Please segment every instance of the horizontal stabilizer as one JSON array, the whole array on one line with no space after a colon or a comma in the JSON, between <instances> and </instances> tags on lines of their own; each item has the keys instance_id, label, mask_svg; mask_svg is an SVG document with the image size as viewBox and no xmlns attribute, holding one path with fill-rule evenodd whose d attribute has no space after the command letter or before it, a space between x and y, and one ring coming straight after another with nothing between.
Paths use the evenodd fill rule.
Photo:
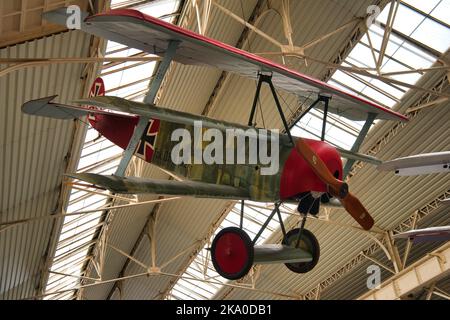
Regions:
<instances>
[{"instance_id":1,"label":"horizontal stabilizer","mask_svg":"<svg viewBox=\"0 0 450 320\"><path fill-rule=\"evenodd\" d=\"M56 95L54 96L48 97L30 101L22 105L22 112L31 115L47 117L51 118L60 119L66 120L73 119L84 116L88 114L88 110L83 108L75 107L70 106L56 103L51 103L52 100L57 97Z\"/></svg>"},{"instance_id":2,"label":"horizontal stabilizer","mask_svg":"<svg viewBox=\"0 0 450 320\"><path fill-rule=\"evenodd\" d=\"M152 194L169 195L190 196L202 198L213 198L243 200L250 198L247 190L230 186L219 185L193 181L177 181L154 179L148 179L133 177L127 177L109 176L86 173L81 173L77 174L67 174L69 177L87 182L94 185L107 189L115 193L124 194Z\"/></svg>"},{"instance_id":3,"label":"horizontal stabilizer","mask_svg":"<svg viewBox=\"0 0 450 320\"><path fill-rule=\"evenodd\" d=\"M85 116L90 113L101 114L113 114L117 116L126 117L130 117L124 114L114 113L107 111L91 106L75 106L56 103L50 102L57 97L57 95L53 96L38 99L29 101L22 105L22 112L26 114L37 116L41 116L50 118L66 120L70 120Z\"/></svg>"}]
</instances>

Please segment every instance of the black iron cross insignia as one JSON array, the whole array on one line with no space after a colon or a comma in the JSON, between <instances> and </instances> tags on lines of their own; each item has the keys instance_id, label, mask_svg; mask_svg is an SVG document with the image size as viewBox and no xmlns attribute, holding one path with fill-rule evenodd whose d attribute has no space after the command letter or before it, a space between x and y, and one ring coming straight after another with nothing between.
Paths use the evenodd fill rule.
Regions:
<instances>
[{"instance_id":1,"label":"black iron cross insignia","mask_svg":"<svg viewBox=\"0 0 450 320\"><path fill-rule=\"evenodd\" d=\"M148 158L151 159L154 149L154 145L158 130L154 124L156 122L152 119L150 119L148 124L142 136L137 149L136 153L137 155L141 155L144 159L144 160ZM151 154L147 156L147 150L149 147L151 151Z\"/></svg>"}]
</instances>

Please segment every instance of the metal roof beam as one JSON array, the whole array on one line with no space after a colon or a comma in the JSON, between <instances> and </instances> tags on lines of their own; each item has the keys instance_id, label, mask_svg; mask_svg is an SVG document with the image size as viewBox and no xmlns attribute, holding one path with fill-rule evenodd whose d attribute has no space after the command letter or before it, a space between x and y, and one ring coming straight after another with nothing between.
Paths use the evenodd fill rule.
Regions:
<instances>
[{"instance_id":1,"label":"metal roof beam","mask_svg":"<svg viewBox=\"0 0 450 320\"><path fill-rule=\"evenodd\" d=\"M360 300L399 300L411 293L439 280L450 274L450 242L447 243L430 253L407 268L398 273L382 284L381 284L379 289L374 289L364 294L357 299Z\"/></svg>"},{"instance_id":2,"label":"metal roof beam","mask_svg":"<svg viewBox=\"0 0 450 320\"><path fill-rule=\"evenodd\" d=\"M146 222L143 227L134 245L130 252L129 256L134 256L138 249L142 241L146 235L148 230L148 226L152 217L152 216L157 215L161 207L161 203L157 203L153 208L153 209L148 216ZM118 278L122 278L125 274L128 267L132 260L129 258L127 258L119 274ZM116 281L107 296L106 300L110 300L112 297L116 289L118 289L119 285L119 281Z\"/></svg>"}]
</instances>

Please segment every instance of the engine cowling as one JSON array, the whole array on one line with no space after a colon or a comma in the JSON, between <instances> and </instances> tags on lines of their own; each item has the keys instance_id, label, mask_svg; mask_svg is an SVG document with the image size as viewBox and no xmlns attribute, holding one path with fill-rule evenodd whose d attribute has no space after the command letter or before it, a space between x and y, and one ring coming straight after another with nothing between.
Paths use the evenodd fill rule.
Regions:
<instances>
[{"instance_id":1,"label":"engine cowling","mask_svg":"<svg viewBox=\"0 0 450 320\"><path fill-rule=\"evenodd\" d=\"M327 192L327 186L319 178L300 154L293 148L289 156L284 165L280 181L280 196L281 200L294 198L298 195L307 192ZM304 139L307 144L313 149L326 165L333 175L341 181L343 177L343 167L341 158L339 152L332 146L326 142L309 139Z\"/></svg>"}]
</instances>

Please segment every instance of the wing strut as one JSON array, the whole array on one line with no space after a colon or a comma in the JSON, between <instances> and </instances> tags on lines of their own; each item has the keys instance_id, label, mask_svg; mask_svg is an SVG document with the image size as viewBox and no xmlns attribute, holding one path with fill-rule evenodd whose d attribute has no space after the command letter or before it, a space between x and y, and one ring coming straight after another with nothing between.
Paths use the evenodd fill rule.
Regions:
<instances>
[{"instance_id":1,"label":"wing strut","mask_svg":"<svg viewBox=\"0 0 450 320\"><path fill-rule=\"evenodd\" d=\"M377 115L373 113L368 113L366 121L359 133L359 134L352 147L350 151L354 153L359 151L359 149L367 134ZM345 179L349 173L352 168L352 167L356 160L354 159L347 159L343 172L343 178Z\"/></svg>"},{"instance_id":2,"label":"wing strut","mask_svg":"<svg viewBox=\"0 0 450 320\"><path fill-rule=\"evenodd\" d=\"M284 128L293 146L295 145L292 137L285 117L274 86L272 82L272 75L262 74L264 73L258 73L258 83L251 111L248 123L249 126L253 126L255 125L253 121L256 110L256 108L259 98L261 87L263 82L267 83L270 88L277 108L284 126Z\"/></svg>"},{"instance_id":3,"label":"wing strut","mask_svg":"<svg viewBox=\"0 0 450 320\"><path fill-rule=\"evenodd\" d=\"M321 141L325 141L326 128L328 112L329 105L329 101L331 98L327 96L321 96L318 98L322 99L323 102L324 100L324 110L322 128L321 137Z\"/></svg>"},{"instance_id":4,"label":"wing strut","mask_svg":"<svg viewBox=\"0 0 450 320\"><path fill-rule=\"evenodd\" d=\"M159 66L157 71L151 83L150 88L146 96L144 101L149 104L153 104L157 93L161 85L165 75L172 61L178 47L180 41L170 41L163 60ZM149 117L141 116L139 121L134 131L132 138L131 138L127 148L124 153L120 163L116 171L115 175L120 177L124 177L126 169L134 153L141 138L150 119Z\"/></svg>"},{"instance_id":5,"label":"wing strut","mask_svg":"<svg viewBox=\"0 0 450 320\"><path fill-rule=\"evenodd\" d=\"M322 127L321 140L323 141L325 140L326 126L329 108L329 101L331 100L331 96L320 94L319 94L317 99L303 112L293 121L292 121L290 127L289 125L289 129L291 129L307 114L320 102L324 102L324 111Z\"/></svg>"},{"instance_id":6,"label":"wing strut","mask_svg":"<svg viewBox=\"0 0 450 320\"><path fill-rule=\"evenodd\" d=\"M336 146L335 146L340 153L342 157L347 159L343 172L344 180L349 173L353 165L357 161L361 161L368 162L373 164L377 164L381 163L379 160L370 156L359 154L357 153L367 134L370 128L377 116L377 114L373 113L368 113L365 123L359 133L350 151L342 149ZM319 94L318 98L303 112L293 121L289 127L291 129L307 114L320 102L324 102L324 111L322 128L321 139L323 141L325 140L326 126L328 111L329 101L332 97L320 94Z\"/></svg>"}]
</instances>

